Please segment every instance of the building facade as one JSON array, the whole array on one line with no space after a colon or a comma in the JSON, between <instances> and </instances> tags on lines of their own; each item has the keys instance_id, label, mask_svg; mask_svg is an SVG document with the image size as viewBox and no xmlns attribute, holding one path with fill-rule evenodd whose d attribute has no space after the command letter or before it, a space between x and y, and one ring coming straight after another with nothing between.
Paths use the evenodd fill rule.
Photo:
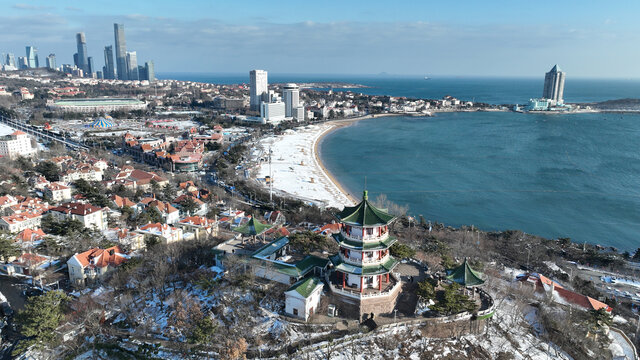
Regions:
<instances>
[{"instance_id":1,"label":"building facade","mask_svg":"<svg viewBox=\"0 0 640 360\"><path fill-rule=\"evenodd\" d=\"M256 111L260 109L260 104L262 101L266 101L266 97L268 96L268 76L267 71L261 70L250 70L250 109Z\"/></svg>"},{"instance_id":2,"label":"building facade","mask_svg":"<svg viewBox=\"0 0 640 360\"><path fill-rule=\"evenodd\" d=\"M285 106L285 117L290 118L294 117L294 111L298 108L299 104L299 89L298 85L292 83L286 84L283 89L283 95Z\"/></svg>"},{"instance_id":3,"label":"building facade","mask_svg":"<svg viewBox=\"0 0 640 360\"><path fill-rule=\"evenodd\" d=\"M25 133L21 131L16 131L9 135L0 138L0 156L12 158L12 159L21 156L34 156L37 152L37 148L32 145L31 137Z\"/></svg>"},{"instance_id":4,"label":"building facade","mask_svg":"<svg viewBox=\"0 0 640 360\"><path fill-rule=\"evenodd\" d=\"M85 74L90 72L89 69L87 49L86 40L84 32L76 33L77 51L78 57L77 64L78 68L82 69Z\"/></svg>"},{"instance_id":5,"label":"building facade","mask_svg":"<svg viewBox=\"0 0 640 360\"><path fill-rule=\"evenodd\" d=\"M37 68L39 67L39 63L37 54L37 50L32 46L26 46L26 66L29 68Z\"/></svg>"},{"instance_id":6,"label":"building facade","mask_svg":"<svg viewBox=\"0 0 640 360\"><path fill-rule=\"evenodd\" d=\"M115 79L115 73L113 53L113 48L110 44L109 46L105 46L104 51L104 58L105 64L103 68L103 75L104 79Z\"/></svg>"},{"instance_id":7,"label":"building facade","mask_svg":"<svg viewBox=\"0 0 640 360\"><path fill-rule=\"evenodd\" d=\"M542 97L553 101L557 104L563 103L563 96L565 77L565 73L561 71L557 64L550 71L545 74L545 79L543 93Z\"/></svg>"},{"instance_id":8,"label":"building facade","mask_svg":"<svg viewBox=\"0 0 640 360\"><path fill-rule=\"evenodd\" d=\"M56 70L57 67L56 62L56 58L55 54L51 53L53 54L49 54L46 59L46 64L47 68L54 70Z\"/></svg>"},{"instance_id":9,"label":"building facade","mask_svg":"<svg viewBox=\"0 0 640 360\"><path fill-rule=\"evenodd\" d=\"M136 51L126 52L126 60L128 71L128 79L131 80L139 80L138 70L137 59L137 55Z\"/></svg>"},{"instance_id":10,"label":"building facade","mask_svg":"<svg viewBox=\"0 0 640 360\"><path fill-rule=\"evenodd\" d=\"M116 52L117 78L120 80L129 80L128 73L127 61L126 56L127 55L126 44L124 29L124 24L114 24L114 32Z\"/></svg>"},{"instance_id":11,"label":"building facade","mask_svg":"<svg viewBox=\"0 0 640 360\"><path fill-rule=\"evenodd\" d=\"M276 124L284 120L285 120L286 110L285 111L286 105L282 102L264 102L264 101L260 103L260 116L264 123L274 123Z\"/></svg>"}]
</instances>

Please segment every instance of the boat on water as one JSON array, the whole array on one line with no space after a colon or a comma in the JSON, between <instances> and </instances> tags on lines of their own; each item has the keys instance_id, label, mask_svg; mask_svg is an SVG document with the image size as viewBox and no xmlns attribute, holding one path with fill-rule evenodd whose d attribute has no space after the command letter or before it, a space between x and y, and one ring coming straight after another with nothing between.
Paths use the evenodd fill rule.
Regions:
<instances>
[{"instance_id":1,"label":"boat on water","mask_svg":"<svg viewBox=\"0 0 640 360\"><path fill-rule=\"evenodd\" d=\"M430 80L431 78L427 76L426 77L425 75L424 80Z\"/></svg>"}]
</instances>

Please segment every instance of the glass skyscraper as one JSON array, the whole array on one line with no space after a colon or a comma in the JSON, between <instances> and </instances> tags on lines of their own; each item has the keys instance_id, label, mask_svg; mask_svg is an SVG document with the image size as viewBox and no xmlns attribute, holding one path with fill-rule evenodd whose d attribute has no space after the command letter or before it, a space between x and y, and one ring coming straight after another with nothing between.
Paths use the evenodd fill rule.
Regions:
<instances>
[{"instance_id":1,"label":"glass skyscraper","mask_svg":"<svg viewBox=\"0 0 640 360\"><path fill-rule=\"evenodd\" d=\"M114 30L116 53L117 77L121 80L129 80L128 72L126 43L124 29L124 25L115 23L114 26Z\"/></svg>"},{"instance_id":2,"label":"glass skyscraper","mask_svg":"<svg viewBox=\"0 0 640 360\"><path fill-rule=\"evenodd\" d=\"M49 54L46 59L46 67L50 69L55 70L56 68L56 59L55 54L51 53L53 54Z\"/></svg>"},{"instance_id":3,"label":"glass skyscraper","mask_svg":"<svg viewBox=\"0 0 640 360\"><path fill-rule=\"evenodd\" d=\"M109 46L106 46L104 50L105 64L104 68L103 75L105 79L115 79L114 59L113 56L113 48L110 44Z\"/></svg>"},{"instance_id":4,"label":"glass skyscraper","mask_svg":"<svg viewBox=\"0 0 640 360\"><path fill-rule=\"evenodd\" d=\"M127 52L126 57L127 64L128 68L128 79L131 80L139 80L138 71L137 59L137 55L136 51L131 51L133 52Z\"/></svg>"},{"instance_id":5,"label":"glass skyscraper","mask_svg":"<svg viewBox=\"0 0 640 360\"><path fill-rule=\"evenodd\" d=\"M156 80L155 75L154 65L153 61L149 61L145 63L146 77L147 75L146 80L153 82Z\"/></svg>"},{"instance_id":6,"label":"glass skyscraper","mask_svg":"<svg viewBox=\"0 0 640 360\"><path fill-rule=\"evenodd\" d=\"M91 72L88 65L88 59L86 41L85 34L82 32L76 34L77 46L78 62L77 64L78 68L82 69L84 73L89 73Z\"/></svg>"},{"instance_id":7,"label":"glass skyscraper","mask_svg":"<svg viewBox=\"0 0 640 360\"><path fill-rule=\"evenodd\" d=\"M28 68L35 68L39 67L39 63L38 61L37 50L32 46L26 46L26 64Z\"/></svg>"},{"instance_id":8,"label":"glass skyscraper","mask_svg":"<svg viewBox=\"0 0 640 360\"><path fill-rule=\"evenodd\" d=\"M565 79L565 73L561 71L557 64L550 71L545 74L545 79L543 93L543 98L552 100L558 103L563 103L563 95Z\"/></svg>"}]
</instances>

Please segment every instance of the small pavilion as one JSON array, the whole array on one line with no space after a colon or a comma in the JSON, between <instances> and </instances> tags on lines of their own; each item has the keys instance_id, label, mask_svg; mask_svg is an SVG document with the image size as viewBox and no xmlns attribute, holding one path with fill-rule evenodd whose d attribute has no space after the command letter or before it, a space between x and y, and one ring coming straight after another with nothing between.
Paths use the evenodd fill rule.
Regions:
<instances>
[{"instance_id":1,"label":"small pavilion","mask_svg":"<svg viewBox=\"0 0 640 360\"><path fill-rule=\"evenodd\" d=\"M465 258L464 262L459 266L455 268L447 270L447 274L446 278L451 281L459 284L465 287L473 287L478 286L484 284L484 280L482 280L480 273L471 268L469 264L467 259Z\"/></svg>"},{"instance_id":2,"label":"small pavilion","mask_svg":"<svg viewBox=\"0 0 640 360\"><path fill-rule=\"evenodd\" d=\"M262 235L263 243L265 240L265 232L271 228L272 228L272 225L264 224L257 220L255 216L252 216L248 222L243 225L236 227L233 231L241 234L244 236L250 236L255 241L258 236Z\"/></svg>"}]
</instances>

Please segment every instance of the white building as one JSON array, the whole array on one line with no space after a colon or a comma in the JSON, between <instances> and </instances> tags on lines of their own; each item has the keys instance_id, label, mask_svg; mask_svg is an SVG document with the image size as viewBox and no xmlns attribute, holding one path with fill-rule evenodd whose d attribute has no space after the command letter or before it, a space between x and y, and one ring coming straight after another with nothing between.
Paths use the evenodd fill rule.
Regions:
<instances>
[{"instance_id":1,"label":"white building","mask_svg":"<svg viewBox=\"0 0 640 360\"><path fill-rule=\"evenodd\" d=\"M19 156L32 156L37 153L37 148L32 146L32 142L30 137L25 133L21 131L16 131L11 134L7 136L0 138L0 156L12 158Z\"/></svg>"},{"instance_id":2,"label":"white building","mask_svg":"<svg viewBox=\"0 0 640 360\"><path fill-rule=\"evenodd\" d=\"M321 295L324 285L322 281L316 277L310 277L299 281L292 285L285 293L285 312L290 315L307 321L312 314L318 309Z\"/></svg>"},{"instance_id":3,"label":"white building","mask_svg":"<svg viewBox=\"0 0 640 360\"><path fill-rule=\"evenodd\" d=\"M294 113L299 105L299 88L297 84L289 83L283 87L283 95L285 107L285 117L290 118L294 117Z\"/></svg>"},{"instance_id":4,"label":"white building","mask_svg":"<svg viewBox=\"0 0 640 360\"><path fill-rule=\"evenodd\" d=\"M250 110L259 110L261 102L267 100L265 96L268 96L268 78L267 71L261 70L251 70L250 73Z\"/></svg>"},{"instance_id":5,"label":"white building","mask_svg":"<svg viewBox=\"0 0 640 360\"><path fill-rule=\"evenodd\" d=\"M54 182L44 186L44 196L54 201L55 202L59 202L71 199L71 191L70 187L63 184L59 182Z\"/></svg>"},{"instance_id":6,"label":"white building","mask_svg":"<svg viewBox=\"0 0 640 360\"><path fill-rule=\"evenodd\" d=\"M94 248L82 253L76 254L67 261L70 281L74 286L84 286L89 282L97 280L110 270L127 261L129 257L117 246L105 249Z\"/></svg>"},{"instance_id":7,"label":"white building","mask_svg":"<svg viewBox=\"0 0 640 360\"><path fill-rule=\"evenodd\" d=\"M271 103L265 102L260 103L260 117L264 123L272 123L276 124L280 122L285 120L285 104L282 102L275 102Z\"/></svg>"},{"instance_id":8,"label":"white building","mask_svg":"<svg viewBox=\"0 0 640 360\"><path fill-rule=\"evenodd\" d=\"M50 210L51 215L58 220L62 221L68 218L74 219L79 221L86 227L101 231L108 229L108 223L107 214L101 208L90 204L78 203L66 203L51 209Z\"/></svg>"},{"instance_id":9,"label":"white building","mask_svg":"<svg viewBox=\"0 0 640 360\"><path fill-rule=\"evenodd\" d=\"M173 227L167 224L155 223L150 223L136 230L136 232L144 235L146 239L154 237L158 237L163 243L167 244L184 240L183 239L183 229Z\"/></svg>"},{"instance_id":10,"label":"white building","mask_svg":"<svg viewBox=\"0 0 640 360\"><path fill-rule=\"evenodd\" d=\"M24 212L22 213L4 216L0 217L0 229L5 230L11 233L17 233L26 229L35 229L41 226L41 222L42 214L38 212Z\"/></svg>"},{"instance_id":11,"label":"white building","mask_svg":"<svg viewBox=\"0 0 640 360\"><path fill-rule=\"evenodd\" d=\"M303 106L299 105L298 107L294 108L293 112L293 116L294 120L299 121L304 121L305 119L305 110Z\"/></svg>"}]
</instances>

